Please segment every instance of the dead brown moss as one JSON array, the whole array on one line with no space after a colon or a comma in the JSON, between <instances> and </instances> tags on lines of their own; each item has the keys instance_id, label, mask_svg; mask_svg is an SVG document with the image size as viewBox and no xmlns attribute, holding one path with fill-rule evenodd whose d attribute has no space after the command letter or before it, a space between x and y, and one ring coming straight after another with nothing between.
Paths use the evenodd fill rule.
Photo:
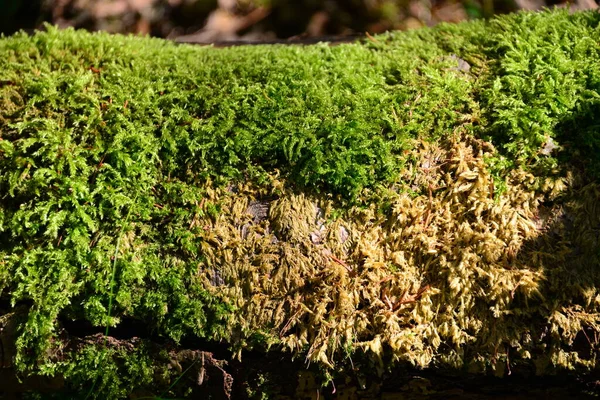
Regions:
<instances>
[{"instance_id":1,"label":"dead brown moss","mask_svg":"<svg viewBox=\"0 0 600 400\"><path fill-rule=\"evenodd\" d=\"M268 346L276 344L332 369L341 355L361 348L382 369L387 358L423 367L435 363L459 367L468 364L472 370L492 370L499 374L509 371L511 363L533 359L540 373L549 365L570 368L595 366L599 330L598 257L598 231L600 227L597 184L585 185L571 175L541 178L517 169L506 178L506 191L498 195L494 190L494 182L484 160L496 152L489 143L457 134L440 145L420 142L414 149L415 162L404 172L404 184L385 196L391 207L384 213L375 201L367 208L354 207L333 219L333 205L329 200L291 192L275 176L269 186L212 191L213 201L221 203L222 213L200 222L205 227L203 241L209 269L206 275L207 288L233 301L239 309L239 318L231 327L231 334L244 347L252 335L259 331ZM586 355L571 346L582 331L590 340Z\"/></svg>"}]
</instances>

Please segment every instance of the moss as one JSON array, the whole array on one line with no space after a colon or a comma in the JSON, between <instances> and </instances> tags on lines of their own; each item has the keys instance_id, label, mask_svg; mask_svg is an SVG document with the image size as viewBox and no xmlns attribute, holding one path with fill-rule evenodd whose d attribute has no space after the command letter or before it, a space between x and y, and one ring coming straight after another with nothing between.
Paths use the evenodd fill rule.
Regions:
<instances>
[{"instance_id":1,"label":"moss","mask_svg":"<svg viewBox=\"0 0 600 400\"><path fill-rule=\"evenodd\" d=\"M490 59L490 79L482 91L483 106L488 116L489 129L485 136L499 145L511 160L541 167L555 167L557 160L548 156L553 146L544 146L555 141L557 149L567 148L569 156L562 155L562 159L568 159L574 152L585 151L596 169L599 159L589 151L597 145L597 123L588 120L594 113L589 109L597 106L600 75L600 68L588 60L600 56L600 49L596 40L599 30L597 13L574 14L571 18L565 18L559 13L528 14L521 13L491 22L492 30L485 52ZM574 126L567 126L566 121L574 121Z\"/></svg>"},{"instance_id":2,"label":"moss","mask_svg":"<svg viewBox=\"0 0 600 400\"><path fill-rule=\"evenodd\" d=\"M21 34L0 40L0 267L0 300L27 309L16 335L14 364L21 373L63 374L73 385L94 378L85 368L111 353L97 384L110 397L124 396L129 382L150 382L150 367L141 368L142 378L125 369L127 362L115 349L70 349L64 358L61 345L66 322L75 321L110 332L125 320L143 323L149 333L176 345L187 339L223 340L238 353L247 348L287 350L323 367L325 377L344 367L355 353L363 353L378 370L394 363L462 368L502 374L513 363L537 366L541 374L557 368L596 369L599 306L597 180L597 108L600 89L598 13L547 12L536 14L523 13L492 20L381 35L363 43L307 46L265 46L222 49L178 45L165 41L49 28L32 36Z\"/></svg>"}]
</instances>

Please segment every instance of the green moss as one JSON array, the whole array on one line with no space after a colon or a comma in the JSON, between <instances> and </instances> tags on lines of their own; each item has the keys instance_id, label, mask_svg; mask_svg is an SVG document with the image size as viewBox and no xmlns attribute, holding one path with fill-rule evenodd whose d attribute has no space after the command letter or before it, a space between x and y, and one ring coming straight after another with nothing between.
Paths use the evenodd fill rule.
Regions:
<instances>
[{"instance_id":1,"label":"green moss","mask_svg":"<svg viewBox=\"0 0 600 400\"><path fill-rule=\"evenodd\" d=\"M207 273L215 274L234 265L235 251L215 259L217 251L240 247L231 237L213 230L223 225L223 203L241 187L259 187L250 197L276 197L290 189L340 201L327 217L334 222L350 204L375 209L379 219L394 212L393 194L401 187L416 197L432 189L406 187L406 171L422 166L414 155L415 143L439 143L456 134L485 139L500 149L486 160L496 179L497 195L512 169L520 167L542 176L556 175L561 162L597 172L600 165L600 63L600 15L596 12L574 13L555 11L536 14L522 13L492 20L386 34L364 43L305 46L263 46L220 49L175 44L161 40L54 29L0 39L0 299L30 306L18 333L16 364L21 371L34 371L49 356L63 320L79 320L97 327L117 327L124 318L143 321L152 333L178 343L186 337L226 340L235 349L248 341L271 345L278 335L250 326L235 326L237 305L225 291L214 290L206 281ZM100 383L115 398L124 394L117 369L107 364ZM71 360L84 367L98 361L99 353L83 352ZM75 366L65 376L78 382L82 379ZM370 205L367 200L380 199L382 204ZM255 264L269 264L256 255ZM251 285L240 292L253 295ZM403 273L394 264L391 273Z\"/></svg>"},{"instance_id":2,"label":"green moss","mask_svg":"<svg viewBox=\"0 0 600 400\"><path fill-rule=\"evenodd\" d=\"M147 356L143 353L143 349L139 349L133 354L128 354L124 351L107 350L96 346L87 346L81 350L63 373L70 386L67 390L80 395L85 394L91 398L124 398L135 390L150 384L153 380L154 367Z\"/></svg>"},{"instance_id":3,"label":"green moss","mask_svg":"<svg viewBox=\"0 0 600 400\"><path fill-rule=\"evenodd\" d=\"M59 32L49 27L49 32L30 37L16 36L2 42L4 80L15 83L5 87L5 99L11 95L26 103L3 118L7 134L30 138L11 151L18 152L38 140L48 141L46 149L35 156L35 169L42 168L44 162L56 163L53 174L74 175L92 175L94 165L101 164L112 171L98 171L97 180L112 174L124 183L129 179L140 179L159 170L161 174L184 180L236 178L252 165L269 170L280 169L299 185L356 196L362 188L393 180L402 164L401 151L407 147L409 138L419 136L438 137L457 125L468 121L476 106L470 96L473 84L468 75L454 71L449 52L436 44L435 37L422 38L412 35L389 46L344 45L332 47L325 44L308 47L265 46L219 49L179 46L156 40L85 34L71 31ZM25 187L17 172L8 183L11 194ZM87 160L90 165L71 163L73 159ZM17 76L25 70L31 71L25 79ZM15 166L22 174L28 163ZM44 174L43 182L56 177ZM78 138L68 139L75 132Z\"/></svg>"},{"instance_id":4,"label":"green moss","mask_svg":"<svg viewBox=\"0 0 600 400\"><path fill-rule=\"evenodd\" d=\"M566 19L564 13L518 14L491 21L487 39L484 43L484 54L489 58L489 77L481 89L482 104L488 123L483 136L500 145L512 162L523 163L543 168L556 167L557 159L543 152L544 144L554 141L557 147L554 156L562 149L566 150L561 158L567 160L581 152L585 152L595 169L600 159L595 151L598 147L598 109L600 86L600 66L591 60L600 58L600 47L597 42L600 32L598 12L588 13L577 13Z\"/></svg>"}]
</instances>

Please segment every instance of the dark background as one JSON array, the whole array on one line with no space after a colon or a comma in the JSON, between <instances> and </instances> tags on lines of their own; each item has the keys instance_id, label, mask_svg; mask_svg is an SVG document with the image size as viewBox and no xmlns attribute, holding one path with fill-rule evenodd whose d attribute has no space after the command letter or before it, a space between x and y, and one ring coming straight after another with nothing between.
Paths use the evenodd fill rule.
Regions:
<instances>
[{"instance_id":1,"label":"dark background","mask_svg":"<svg viewBox=\"0 0 600 400\"><path fill-rule=\"evenodd\" d=\"M116 33L131 33L199 42L236 41L270 41L279 38L299 37L303 38L371 33L379 33L387 30L406 29L435 25L440 22L456 22L469 19L488 18L496 14L510 12L522 9L535 10L545 7L559 6L574 9L588 9L597 7L596 0L577 0L570 2L558 0L323 0L95 0L0 0L0 32L9 35L21 29L28 31L41 27L45 21L63 27L71 26L94 31L101 30Z\"/></svg>"}]
</instances>

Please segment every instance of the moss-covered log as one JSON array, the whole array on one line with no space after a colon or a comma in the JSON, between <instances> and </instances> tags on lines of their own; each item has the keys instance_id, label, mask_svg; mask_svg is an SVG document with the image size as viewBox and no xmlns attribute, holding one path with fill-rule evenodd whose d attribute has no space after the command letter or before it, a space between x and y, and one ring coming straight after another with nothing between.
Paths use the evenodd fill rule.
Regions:
<instances>
[{"instance_id":1,"label":"moss-covered log","mask_svg":"<svg viewBox=\"0 0 600 400\"><path fill-rule=\"evenodd\" d=\"M226 365L196 344L221 342L233 353L276 351L304 359L320 370L324 384L351 371L352 376L406 366L502 376L514 373L598 373L600 322L600 183L600 14L555 12L513 14L492 20L377 36L361 43L305 46L252 46L223 49L177 45L163 40L55 30L0 39L0 314L1 366L19 377L53 376L56 391L112 399L134 393L184 395L206 386L205 376L218 376L225 396L236 390ZM261 388L248 388L237 396L260 395Z\"/></svg>"}]
</instances>

